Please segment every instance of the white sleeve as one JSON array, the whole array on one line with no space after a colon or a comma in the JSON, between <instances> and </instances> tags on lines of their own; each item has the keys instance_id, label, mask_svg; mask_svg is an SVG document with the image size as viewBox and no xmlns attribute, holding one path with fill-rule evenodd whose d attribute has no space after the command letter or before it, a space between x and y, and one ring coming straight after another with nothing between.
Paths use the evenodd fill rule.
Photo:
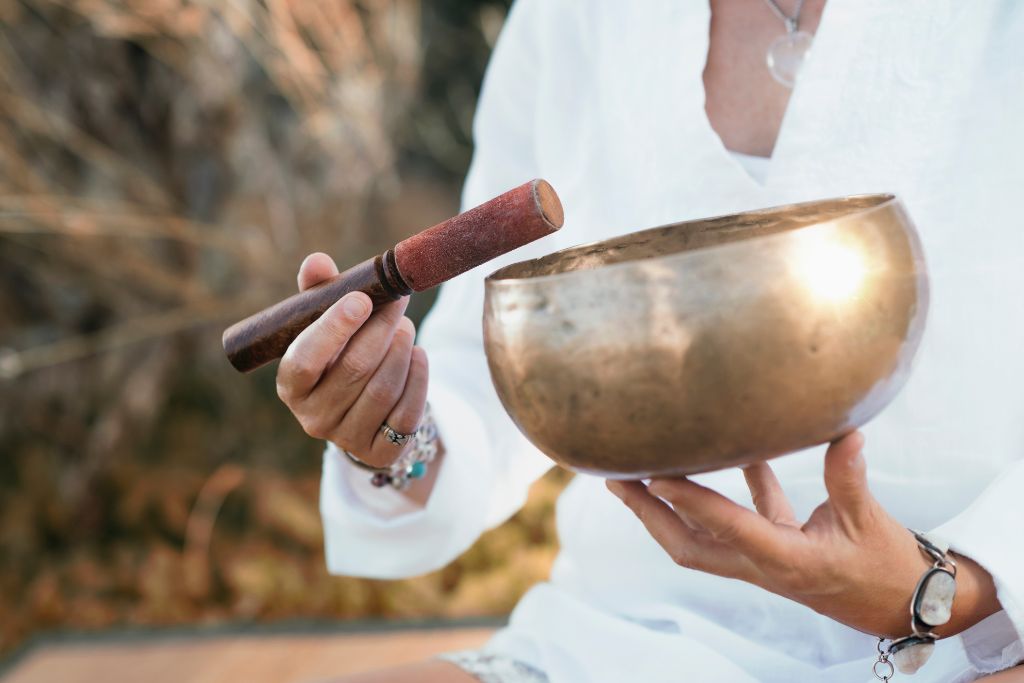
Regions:
<instances>
[{"instance_id":1,"label":"white sleeve","mask_svg":"<svg viewBox=\"0 0 1024 683\"><path fill-rule=\"evenodd\" d=\"M934 531L936 535L948 541L953 550L971 558L987 570L993 578L1002 610L959 635L969 659L978 673L991 673L1008 668L1024 661L1024 552L1022 540L1022 523L1024 519L1024 460L1011 465L997 476L991 485L964 511Z\"/></svg>"},{"instance_id":2,"label":"white sleeve","mask_svg":"<svg viewBox=\"0 0 1024 683\"><path fill-rule=\"evenodd\" d=\"M324 526L326 562L331 573L382 578L398 578L424 573L443 566L469 547L483 531L504 521L523 504L530 484L550 467L550 462L525 439L504 412L491 383L482 344L483 278L501 264L544 254L544 245L533 244L469 272L443 286L438 299L421 330L420 344L427 350L430 370L429 400L445 450L432 493L424 509L416 507L397 491L370 488L366 473L352 466L333 446L325 451L320 504ZM542 16L551 0L520 0L512 8L489 64L474 123L475 153L463 192L463 209L470 208L540 175L533 152L533 130L538 66L542 59L541 33L548 24Z\"/></svg>"}]
</instances>

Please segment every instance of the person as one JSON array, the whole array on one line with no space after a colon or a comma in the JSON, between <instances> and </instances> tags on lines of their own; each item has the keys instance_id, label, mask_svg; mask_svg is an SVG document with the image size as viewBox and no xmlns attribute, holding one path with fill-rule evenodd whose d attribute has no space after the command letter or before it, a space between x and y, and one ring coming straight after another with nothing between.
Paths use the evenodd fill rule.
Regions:
<instances>
[{"instance_id":1,"label":"person","mask_svg":"<svg viewBox=\"0 0 1024 683\"><path fill-rule=\"evenodd\" d=\"M533 177L545 177L559 191L567 213L562 231L445 284L416 346L404 299L372 311L365 295L348 294L292 344L278 370L279 394L310 435L326 440L321 497L328 567L335 573L383 578L410 576L442 567L523 504L529 485L552 465L514 428L491 387L481 342L482 278L502 264L660 224L858 192L896 192L918 224L933 281L928 326L911 379L896 400L860 433L764 464L678 479L607 483L586 474L574 477L557 506L561 550L548 581L527 592L503 629L481 650L348 679L364 683L388 681L840 681L871 681L878 639L908 635L910 594L928 564L907 527L948 539L959 568L952 616L916 681L970 681L998 671L992 681L1024 681L1024 590L1024 303L1024 237L1017 194L1024 185L1024 5L1014 2L812 0L802 3L762 0L643 3L518 0L491 57L475 122L475 153L462 201L467 209ZM407 435L421 422L428 399L441 448L425 474L403 490L373 487L354 460L384 468L401 454L381 425ZM814 35L792 91L775 79L765 53L790 27ZM329 257L314 253L301 266L298 283L305 289L337 271Z\"/></svg>"}]
</instances>

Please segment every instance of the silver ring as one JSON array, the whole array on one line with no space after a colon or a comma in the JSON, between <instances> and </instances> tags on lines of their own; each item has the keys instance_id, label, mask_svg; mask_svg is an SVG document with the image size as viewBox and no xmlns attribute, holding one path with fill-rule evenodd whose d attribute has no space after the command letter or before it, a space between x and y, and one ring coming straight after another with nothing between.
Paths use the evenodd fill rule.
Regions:
<instances>
[{"instance_id":1,"label":"silver ring","mask_svg":"<svg viewBox=\"0 0 1024 683\"><path fill-rule=\"evenodd\" d=\"M876 679L887 682L891 679L895 672L895 668L892 662L887 659L881 659L874 662L872 669ZM887 671L884 667L880 673L879 666L887 667Z\"/></svg>"},{"instance_id":2,"label":"silver ring","mask_svg":"<svg viewBox=\"0 0 1024 683\"><path fill-rule=\"evenodd\" d=\"M408 434L403 434L398 432L385 422L381 426L380 431L384 434L386 439L391 443L400 447L405 446L412 437L415 436L415 432Z\"/></svg>"}]
</instances>

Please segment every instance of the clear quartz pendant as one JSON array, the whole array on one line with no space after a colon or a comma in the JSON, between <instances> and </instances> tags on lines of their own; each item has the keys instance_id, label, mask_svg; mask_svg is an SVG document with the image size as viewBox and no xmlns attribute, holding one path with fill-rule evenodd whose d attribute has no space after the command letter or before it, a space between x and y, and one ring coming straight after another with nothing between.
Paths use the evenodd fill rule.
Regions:
<instances>
[{"instance_id":1,"label":"clear quartz pendant","mask_svg":"<svg viewBox=\"0 0 1024 683\"><path fill-rule=\"evenodd\" d=\"M812 34L804 31L793 31L776 39L769 47L766 56L766 63L771 74L776 81L788 88L793 88L801 68L810 51L813 38Z\"/></svg>"}]
</instances>

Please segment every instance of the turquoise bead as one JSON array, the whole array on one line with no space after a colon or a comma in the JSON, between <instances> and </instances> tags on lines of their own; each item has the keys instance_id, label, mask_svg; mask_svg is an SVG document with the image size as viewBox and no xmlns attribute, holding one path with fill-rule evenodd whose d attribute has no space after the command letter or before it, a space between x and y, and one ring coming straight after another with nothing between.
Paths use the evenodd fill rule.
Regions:
<instances>
[{"instance_id":1,"label":"turquoise bead","mask_svg":"<svg viewBox=\"0 0 1024 683\"><path fill-rule=\"evenodd\" d=\"M408 474L409 478L416 479L420 478L424 476L427 470L426 463L422 462L416 462L411 467Z\"/></svg>"}]
</instances>

